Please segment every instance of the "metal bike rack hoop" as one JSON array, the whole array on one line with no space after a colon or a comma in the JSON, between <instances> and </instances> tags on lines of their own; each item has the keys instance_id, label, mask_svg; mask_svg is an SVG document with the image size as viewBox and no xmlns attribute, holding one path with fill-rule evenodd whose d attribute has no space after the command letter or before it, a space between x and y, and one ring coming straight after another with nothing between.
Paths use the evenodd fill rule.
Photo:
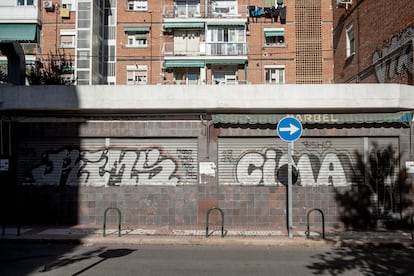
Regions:
<instances>
[{"instance_id":1,"label":"metal bike rack hoop","mask_svg":"<svg viewBox=\"0 0 414 276\"><path fill-rule=\"evenodd\" d=\"M104 214L103 231L103 236L105 236L106 224L106 220L107 214L109 210L116 210L118 214L118 235L120 238L121 234L121 212L119 208L113 207L109 207L105 209Z\"/></svg>"},{"instance_id":2,"label":"metal bike rack hoop","mask_svg":"<svg viewBox=\"0 0 414 276\"><path fill-rule=\"evenodd\" d=\"M211 211L216 210L220 212L221 216L221 236L223 239L224 235L224 213L222 209L217 207L213 207L208 210L206 216L206 238L210 237L209 236L209 231L208 233L209 225L209 216L211 212Z\"/></svg>"},{"instance_id":3,"label":"metal bike rack hoop","mask_svg":"<svg viewBox=\"0 0 414 276\"><path fill-rule=\"evenodd\" d=\"M325 227L324 214L322 210L318 208L314 208L310 210L309 210L307 214L307 230L305 234L306 234L306 238L309 238L310 232L309 218L311 213L315 211L319 212L321 214L322 220L322 238L325 239Z\"/></svg>"}]
</instances>

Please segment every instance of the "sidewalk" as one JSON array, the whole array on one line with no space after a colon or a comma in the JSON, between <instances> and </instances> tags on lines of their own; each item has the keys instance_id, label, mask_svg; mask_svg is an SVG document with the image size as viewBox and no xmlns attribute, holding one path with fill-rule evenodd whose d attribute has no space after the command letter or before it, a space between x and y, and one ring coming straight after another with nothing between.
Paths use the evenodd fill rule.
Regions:
<instances>
[{"instance_id":1,"label":"sidewalk","mask_svg":"<svg viewBox=\"0 0 414 276\"><path fill-rule=\"evenodd\" d=\"M224 237L221 236L221 228L210 227L209 234L206 238L206 229L191 226L187 227L162 227L150 226L121 229L120 237L117 229L107 227L104 237L103 228L93 228L80 225L68 227L39 227L21 226L19 236L17 227L5 227L4 234L0 236L0 242L62 242L86 244L100 244L171 245L244 245L267 246L388 246L401 246L410 247L414 245L410 231L383 231L372 232L340 231L330 230L325 233L325 239L322 239L322 232L311 232L309 238L306 237L305 231L295 230L292 238L288 238L287 231L268 228L259 228L251 227L247 229L225 228Z\"/></svg>"}]
</instances>

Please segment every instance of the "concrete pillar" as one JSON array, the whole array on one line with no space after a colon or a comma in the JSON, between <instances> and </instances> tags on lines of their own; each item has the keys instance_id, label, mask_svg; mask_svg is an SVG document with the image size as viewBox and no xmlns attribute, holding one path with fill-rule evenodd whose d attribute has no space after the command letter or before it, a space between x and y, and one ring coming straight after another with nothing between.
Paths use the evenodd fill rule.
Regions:
<instances>
[{"instance_id":1,"label":"concrete pillar","mask_svg":"<svg viewBox=\"0 0 414 276\"><path fill-rule=\"evenodd\" d=\"M12 84L19 85L25 85L25 57L24 52L19 42L13 41L6 42L0 42L0 50L2 54L6 56L8 61L8 82Z\"/></svg>"}]
</instances>

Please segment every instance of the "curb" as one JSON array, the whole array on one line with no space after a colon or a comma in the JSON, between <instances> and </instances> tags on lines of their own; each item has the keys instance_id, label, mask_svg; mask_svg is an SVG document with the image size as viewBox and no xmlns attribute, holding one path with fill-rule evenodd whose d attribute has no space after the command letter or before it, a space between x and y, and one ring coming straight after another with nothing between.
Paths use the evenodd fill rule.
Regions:
<instances>
[{"instance_id":1,"label":"curb","mask_svg":"<svg viewBox=\"0 0 414 276\"><path fill-rule=\"evenodd\" d=\"M77 244L86 245L104 244L109 245L138 245L177 246L251 246L274 247L299 246L304 247L377 247L414 248L414 241L409 239L386 239L364 238L344 239L338 236L329 237L325 240L319 239L307 239L302 237L290 238L286 237L270 238L265 238L247 237L242 238L228 237L229 238L213 237L207 238L203 237L181 236L177 237L165 236L123 236L119 237L114 235L100 236L95 235L83 236L67 236L49 235L42 237L38 235L27 235L23 236L6 236L0 237L0 243L14 243L18 244L27 243Z\"/></svg>"},{"instance_id":2,"label":"curb","mask_svg":"<svg viewBox=\"0 0 414 276\"><path fill-rule=\"evenodd\" d=\"M202 238L182 237L178 238L166 237L96 237L90 236L88 237L26 237L22 238L18 237L12 237L0 238L0 243L53 243L60 244L64 243L88 245L95 244L128 245L146 245L197 246L265 246L269 247L278 246L304 246L308 247L313 246L331 246L330 242L323 240L292 239L292 240L286 238L270 239L242 238Z\"/></svg>"}]
</instances>

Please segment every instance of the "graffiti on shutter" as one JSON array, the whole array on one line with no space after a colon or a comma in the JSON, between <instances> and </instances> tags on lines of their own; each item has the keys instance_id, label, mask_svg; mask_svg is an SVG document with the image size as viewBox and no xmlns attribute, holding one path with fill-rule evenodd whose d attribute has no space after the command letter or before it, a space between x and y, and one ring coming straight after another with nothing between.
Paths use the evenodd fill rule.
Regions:
<instances>
[{"instance_id":1,"label":"graffiti on shutter","mask_svg":"<svg viewBox=\"0 0 414 276\"><path fill-rule=\"evenodd\" d=\"M367 151L362 137L340 138L320 138L302 138L294 143L293 158L293 164L299 172L299 176L296 185L305 186L325 185L344 186L365 182L365 163ZM219 180L221 185L282 185L277 178L278 169L288 163L287 143L275 138L220 138L218 147L218 164ZM372 152L382 152L382 156L393 155L398 152L398 138L367 138ZM386 177L390 183L396 181L398 167L395 163L399 158L393 158L386 166L392 166L393 170Z\"/></svg>"},{"instance_id":2,"label":"graffiti on shutter","mask_svg":"<svg viewBox=\"0 0 414 276\"><path fill-rule=\"evenodd\" d=\"M74 139L58 140L37 140L21 141L19 145L18 168L18 181L23 184L40 185L51 185L60 186L64 185L113 186L142 185L177 185L196 184L198 175L197 144L197 139L120 139L111 138L101 139L83 138L78 140Z\"/></svg>"}]
</instances>

